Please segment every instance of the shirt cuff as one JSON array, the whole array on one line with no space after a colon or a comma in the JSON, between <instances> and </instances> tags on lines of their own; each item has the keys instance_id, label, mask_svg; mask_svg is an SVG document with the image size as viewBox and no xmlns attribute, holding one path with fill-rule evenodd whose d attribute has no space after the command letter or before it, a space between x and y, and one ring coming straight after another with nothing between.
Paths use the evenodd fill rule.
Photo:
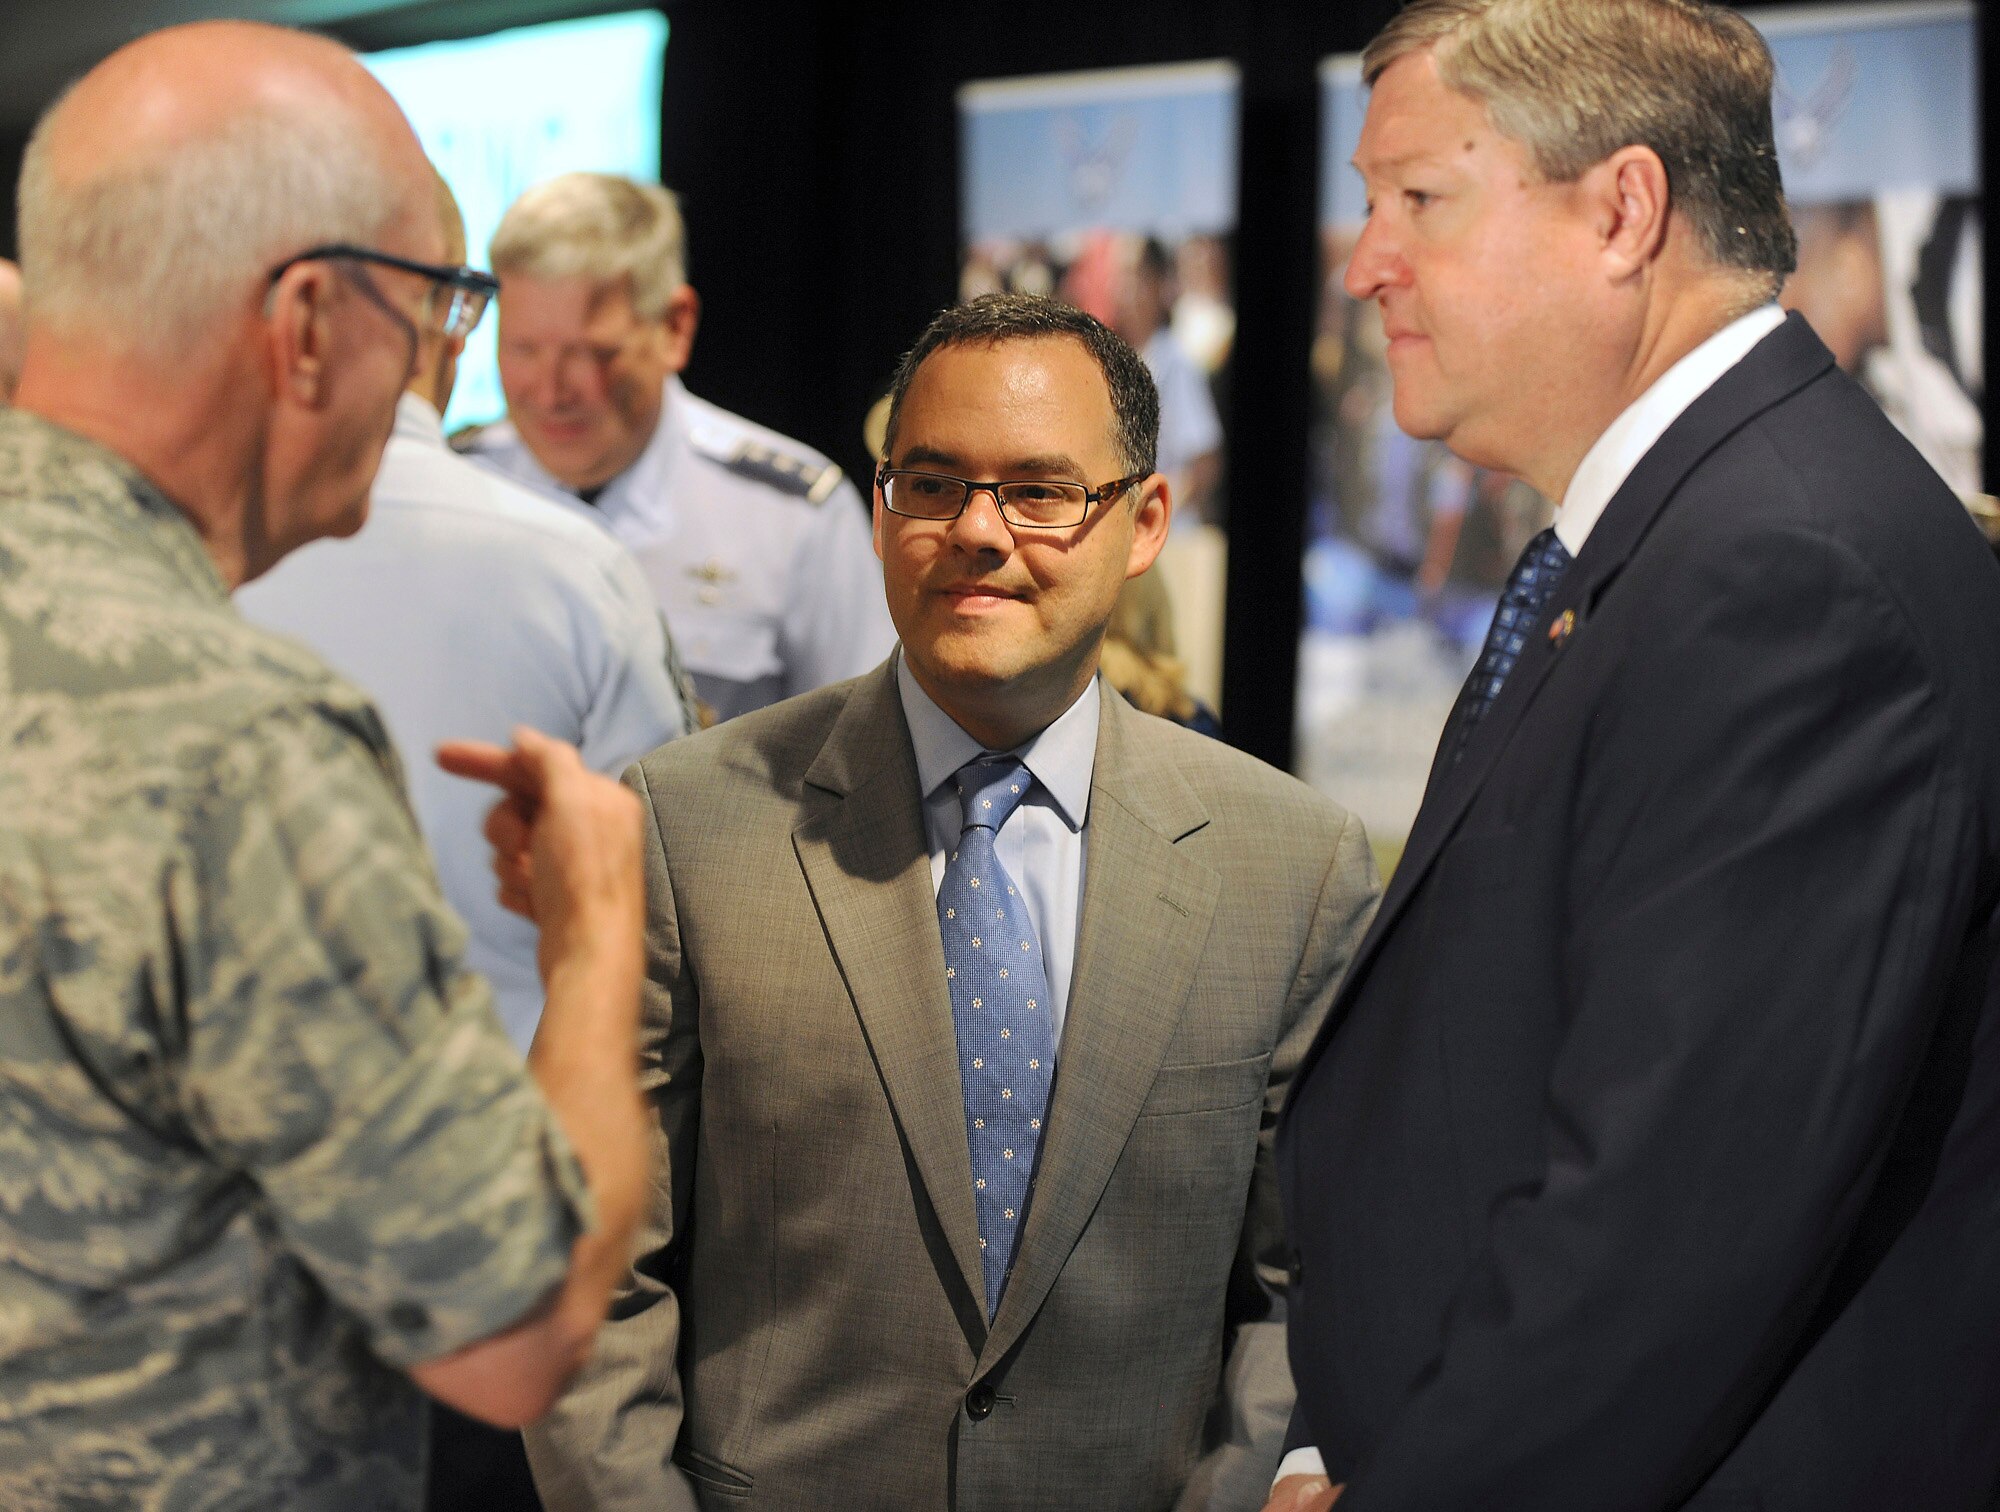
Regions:
<instances>
[{"instance_id":1,"label":"shirt cuff","mask_svg":"<svg viewBox=\"0 0 2000 1512\"><path fill-rule=\"evenodd\" d=\"M1289 1476L1326 1476L1326 1466L1321 1452L1315 1447L1301 1447L1291 1451L1284 1456L1274 1477L1274 1483Z\"/></svg>"}]
</instances>

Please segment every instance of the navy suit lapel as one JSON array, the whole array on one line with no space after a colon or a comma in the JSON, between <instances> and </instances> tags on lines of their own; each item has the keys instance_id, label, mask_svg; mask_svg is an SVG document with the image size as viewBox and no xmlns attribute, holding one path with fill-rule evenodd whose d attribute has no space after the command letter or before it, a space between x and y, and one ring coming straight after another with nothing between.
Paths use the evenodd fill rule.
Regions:
<instances>
[{"instance_id":1,"label":"navy suit lapel","mask_svg":"<svg viewBox=\"0 0 2000 1512\"><path fill-rule=\"evenodd\" d=\"M1573 635L1585 634L1590 613L1645 537L1681 483L1727 437L1831 368L1834 359L1803 319L1794 313L1688 408L1639 462L1603 513L1563 579L1500 694L1475 731L1462 759L1449 768L1435 767L1404 853L1305 1069L1335 1031L1385 940L1461 820L1516 728L1526 717L1562 650L1546 632L1565 612L1575 614Z\"/></svg>"}]
</instances>

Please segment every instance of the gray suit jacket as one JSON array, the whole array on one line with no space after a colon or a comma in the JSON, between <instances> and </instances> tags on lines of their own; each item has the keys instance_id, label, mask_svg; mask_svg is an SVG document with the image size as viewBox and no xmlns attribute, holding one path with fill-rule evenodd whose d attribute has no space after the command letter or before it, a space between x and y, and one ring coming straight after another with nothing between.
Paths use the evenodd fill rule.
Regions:
<instances>
[{"instance_id":1,"label":"gray suit jacket","mask_svg":"<svg viewBox=\"0 0 2000 1512\"><path fill-rule=\"evenodd\" d=\"M641 1071L659 1120L655 1199L634 1269L582 1379L528 1443L551 1512L590 1508L1143 1509L1261 1506L1293 1393L1282 1355L1284 1248L1270 1144L1286 1087L1319 1025L1378 896L1362 826L1303 785L1223 745L1135 712L1107 689L1100 722L1076 963L1036 1191L1007 1293L987 1323L955 1044L914 759L890 665L658 750L626 775L649 806L649 970Z\"/></svg>"}]
</instances>

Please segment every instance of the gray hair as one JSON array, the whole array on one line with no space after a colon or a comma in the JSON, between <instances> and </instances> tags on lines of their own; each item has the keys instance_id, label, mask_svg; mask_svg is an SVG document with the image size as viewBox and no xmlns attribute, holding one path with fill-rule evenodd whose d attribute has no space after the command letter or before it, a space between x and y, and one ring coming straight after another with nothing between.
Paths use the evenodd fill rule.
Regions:
<instances>
[{"instance_id":1,"label":"gray hair","mask_svg":"<svg viewBox=\"0 0 2000 1512\"><path fill-rule=\"evenodd\" d=\"M324 242L374 242L406 206L387 167L345 121L263 105L247 108L214 133L168 146L111 171L88 170L72 178L57 170L50 138L67 96L44 113L26 148L18 189L18 230L29 326L61 332L89 332L123 350L165 357L195 348L220 324L256 307L265 295L269 271L287 257Z\"/></svg>"},{"instance_id":2,"label":"gray hair","mask_svg":"<svg viewBox=\"0 0 2000 1512\"><path fill-rule=\"evenodd\" d=\"M686 281L685 230L676 195L662 186L607 173L573 172L550 179L525 191L506 212L491 241L489 256L495 274L547 279L583 277L598 285L627 280L634 313L645 319L658 318Z\"/></svg>"},{"instance_id":3,"label":"gray hair","mask_svg":"<svg viewBox=\"0 0 2000 1512\"><path fill-rule=\"evenodd\" d=\"M892 381L883 455L893 444L908 389L923 361L943 347L988 346L1011 340L1065 338L1077 340L1100 367L1110 397L1115 426L1114 439L1126 467L1137 473L1150 473L1156 468L1159 425L1158 388L1142 357L1123 338L1088 313L1048 296L1014 293L990 293L939 312L900 361Z\"/></svg>"},{"instance_id":4,"label":"gray hair","mask_svg":"<svg viewBox=\"0 0 2000 1512\"><path fill-rule=\"evenodd\" d=\"M1666 169L1673 205L1687 220L1717 265L1757 274L1769 298L1797 264L1797 240L1787 214L1774 138L1771 99L1775 65L1756 27L1731 10L1704 0L1411 0L1363 52L1363 78L1370 85L1404 55L1431 49L1444 84L1484 105L1496 130L1529 150L1545 180L1566 184L1629 144L1652 148Z\"/></svg>"}]
</instances>

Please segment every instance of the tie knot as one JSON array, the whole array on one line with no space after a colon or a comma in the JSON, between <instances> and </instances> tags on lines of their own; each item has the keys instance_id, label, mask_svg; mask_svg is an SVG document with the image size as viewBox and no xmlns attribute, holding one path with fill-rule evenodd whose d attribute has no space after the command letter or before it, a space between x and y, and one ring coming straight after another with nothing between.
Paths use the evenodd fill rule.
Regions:
<instances>
[{"instance_id":1,"label":"tie knot","mask_svg":"<svg viewBox=\"0 0 2000 1512\"><path fill-rule=\"evenodd\" d=\"M961 767L952 777L962 805L962 828L983 827L996 831L1025 797L1033 781L1022 762L1014 757L983 756Z\"/></svg>"}]
</instances>

